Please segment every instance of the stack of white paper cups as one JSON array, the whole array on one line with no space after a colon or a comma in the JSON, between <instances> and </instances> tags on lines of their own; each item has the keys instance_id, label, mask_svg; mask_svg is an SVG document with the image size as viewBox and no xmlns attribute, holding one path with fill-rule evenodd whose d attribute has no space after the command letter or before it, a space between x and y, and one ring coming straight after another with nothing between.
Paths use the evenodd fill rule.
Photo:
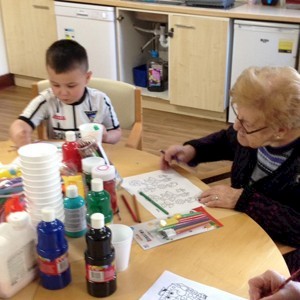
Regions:
<instances>
[{"instance_id":1,"label":"stack of white paper cups","mask_svg":"<svg viewBox=\"0 0 300 300\"><path fill-rule=\"evenodd\" d=\"M20 159L20 166L22 174L23 184L27 210L31 217L33 225L37 225L42 220L42 209L47 207L55 210L55 216L62 221L64 221L64 213L63 200L59 167L59 159L56 146L46 143L36 143L23 146L18 151Z\"/></svg>"}]
</instances>

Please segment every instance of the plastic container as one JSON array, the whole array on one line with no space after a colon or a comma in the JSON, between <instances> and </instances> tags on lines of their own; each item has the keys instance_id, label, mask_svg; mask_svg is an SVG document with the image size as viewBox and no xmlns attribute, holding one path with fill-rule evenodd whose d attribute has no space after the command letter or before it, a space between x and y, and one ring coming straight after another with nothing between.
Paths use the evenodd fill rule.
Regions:
<instances>
[{"instance_id":1,"label":"plastic container","mask_svg":"<svg viewBox=\"0 0 300 300\"><path fill-rule=\"evenodd\" d=\"M55 218L55 214L53 209L45 209L42 210L42 220L37 227L38 241L37 248L39 267L39 273L42 286L47 289L52 290L62 289L68 285L71 281L70 265L68 259L68 246L67 241L65 238L64 226L62 222Z\"/></svg>"},{"instance_id":2,"label":"plastic container","mask_svg":"<svg viewBox=\"0 0 300 300\"><path fill-rule=\"evenodd\" d=\"M147 63L148 84L147 89L150 91L157 92L161 92L167 89L167 75L168 77L167 63L160 59L158 55L158 51L153 50L149 53L151 53L151 58Z\"/></svg>"},{"instance_id":3,"label":"plastic container","mask_svg":"<svg viewBox=\"0 0 300 300\"><path fill-rule=\"evenodd\" d=\"M62 150L63 162L67 165L74 166L76 167L78 172L81 172L82 170L81 160L81 156L78 150L78 144L76 140L76 137L75 132L71 131L67 131L65 135L66 136L66 140L64 144L62 146Z\"/></svg>"},{"instance_id":4,"label":"plastic container","mask_svg":"<svg viewBox=\"0 0 300 300\"><path fill-rule=\"evenodd\" d=\"M263 0L261 1L263 5L266 5L273 6L277 5L278 1L279 0Z\"/></svg>"},{"instance_id":5,"label":"plastic container","mask_svg":"<svg viewBox=\"0 0 300 300\"><path fill-rule=\"evenodd\" d=\"M105 224L109 224L112 222L113 218L113 214L111 206L110 195L103 187L103 180L99 178L94 178L96 179L92 179L92 184L91 182L92 188L91 190L88 194L86 198L87 213L86 216L88 226L92 225L91 224L91 216L95 213L102 213L104 216L105 220Z\"/></svg>"},{"instance_id":6,"label":"plastic container","mask_svg":"<svg viewBox=\"0 0 300 300\"><path fill-rule=\"evenodd\" d=\"M116 189L116 179L115 181L116 172L115 167L112 165L100 165L102 166L97 166L92 169L92 178L100 178L103 180L103 184L104 190L106 190L110 195L111 206L114 214L119 212L117 211L119 211L118 207Z\"/></svg>"},{"instance_id":7,"label":"plastic container","mask_svg":"<svg viewBox=\"0 0 300 300\"><path fill-rule=\"evenodd\" d=\"M1 261L0 284L0 298L7 298L11 297L31 282L37 276L37 262L35 249L36 239L36 233L30 222L30 218L28 212L22 211L24 212L16 212L12 213L8 216L7 223L0 223L0 253Z\"/></svg>"},{"instance_id":8,"label":"plastic container","mask_svg":"<svg viewBox=\"0 0 300 300\"><path fill-rule=\"evenodd\" d=\"M133 68L134 85L142 87L147 87L147 66L148 65L144 64Z\"/></svg>"},{"instance_id":9,"label":"plastic container","mask_svg":"<svg viewBox=\"0 0 300 300\"><path fill-rule=\"evenodd\" d=\"M82 159L82 168L84 180L84 182L87 188L87 192L91 190L92 170L95 166L105 165L105 160L101 157L87 157Z\"/></svg>"},{"instance_id":10,"label":"plastic container","mask_svg":"<svg viewBox=\"0 0 300 300\"><path fill-rule=\"evenodd\" d=\"M91 226L86 235L87 250L85 251L86 273L87 290L89 294L95 297L105 297L109 296L115 292L117 288L117 280L115 264L115 252L111 242L112 235L110 229L104 225L104 215L100 213L96 213L91 216Z\"/></svg>"},{"instance_id":11,"label":"plastic container","mask_svg":"<svg viewBox=\"0 0 300 300\"><path fill-rule=\"evenodd\" d=\"M86 209L84 199L78 195L78 189L76 185L69 185L66 190L66 196L64 199L64 208L65 220L64 224L65 228L65 234L70 237L74 238L83 236L86 232Z\"/></svg>"}]
</instances>

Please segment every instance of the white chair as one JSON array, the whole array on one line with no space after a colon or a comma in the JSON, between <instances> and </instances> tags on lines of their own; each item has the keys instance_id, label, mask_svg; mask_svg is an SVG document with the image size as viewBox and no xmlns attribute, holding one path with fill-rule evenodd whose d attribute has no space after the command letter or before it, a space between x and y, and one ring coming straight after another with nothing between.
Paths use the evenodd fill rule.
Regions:
<instances>
[{"instance_id":1,"label":"white chair","mask_svg":"<svg viewBox=\"0 0 300 300\"><path fill-rule=\"evenodd\" d=\"M141 150L142 148L142 117L141 94L141 90L135 86L130 84L119 81L101 78L91 78L88 84L89 87L97 89L107 94L110 98L118 117L122 129L129 130L129 136L126 141L125 145L129 147ZM42 91L51 86L48 80L42 80L32 84L33 97L35 97ZM45 121L37 129L38 133L37 134L39 139L47 139Z\"/></svg>"}]
</instances>

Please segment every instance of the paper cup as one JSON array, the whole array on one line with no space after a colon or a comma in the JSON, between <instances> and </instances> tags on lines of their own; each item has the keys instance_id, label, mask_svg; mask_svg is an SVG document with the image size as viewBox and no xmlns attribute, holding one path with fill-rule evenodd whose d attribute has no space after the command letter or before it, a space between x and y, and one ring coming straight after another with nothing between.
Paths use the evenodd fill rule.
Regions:
<instances>
[{"instance_id":1,"label":"paper cup","mask_svg":"<svg viewBox=\"0 0 300 300\"><path fill-rule=\"evenodd\" d=\"M52 196L46 197L42 197L30 196L25 190L24 193L28 202L33 207L40 208L43 206L48 205L46 206L54 205L58 204L63 203L63 195L61 191L59 193L51 195Z\"/></svg>"},{"instance_id":2,"label":"paper cup","mask_svg":"<svg viewBox=\"0 0 300 300\"><path fill-rule=\"evenodd\" d=\"M112 235L112 244L115 250L116 271L119 272L126 270L128 268L131 249L132 242L133 238L133 231L130 227L123 224L110 224L109 227L111 229Z\"/></svg>"},{"instance_id":3,"label":"paper cup","mask_svg":"<svg viewBox=\"0 0 300 300\"><path fill-rule=\"evenodd\" d=\"M38 185L37 186L35 185L32 186L27 184L26 182L23 182L23 186L25 191L27 191L35 193L44 192L48 190L49 191L53 189L54 190L55 190L62 187L61 181L60 180L53 182L45 187Z\"/></svg>"},{"instance_id":4,"label":"paper cup","mask_svg":"<svg viewBox=\"0 0 300 300\"><path fill-rule=\"evenodd\" d=\"M53 169L51 169L51 172L40 172L40 174L38 173L29 173L25 172L23 168L22 167L21 173L22 171L22 176L23 180L30 180L34 181L47 180L50 176L50 178L57 177L58 173L60 176L59 170Z\"/></svg>"},{"instance_id":5,"label":"paper cup","mask_svg":"<svg viewBox=\"0 0 300 300\"><path fill-rule=\"evenodd\" d=\"M45 161L34 162L30 162L24 161L21 159L20 160L20 165L21 169L26 168L24 169L34 170L37 172L39 172L49 168L55 168L59 169L59 158L56 154L53 158Z\"/></svg>"},{"instance_id":6,"label":"paper cup","mask_svg":"<svg viewBox=\"0 0 300 300\"><path fill-rule=\"evenodd\" d=\"M103 127L103 125L102 124L92 123L86 123L79 126L81 137L81 138L85 139L86 138L90 138L97 139L95 140L99 143L102 143Z\"/></svg>"},{"instance_id":7,"label":"paper cup","mask_svg":"<svg viewBox=\"0 0 300 300\"><path fill-rule=\"evenodd\" d=\"M56 185L58 186L61 182L61 178L59 173L57 173L46 179L42 180L31 180L27 179L24 177L22 177L23 181L23 185L24 185L27 187L36 187L41 189L38 191L44 191L50 186ZM29 188L30 191L35 191L33 190L32 190Z\"/></svg>"},{"instance_id":8,"label":"paper cup","mask_svg":"<svg viewBox=\"0 0 300 300\"><path fill-rule=\"evenodd\" d=\"M57 148L53 145L46 143L32 143L34 144L29 144L21 147L20 149L19 147L18 153L22 161L30 163L33 162L33 163L40 162L45 162L54 158L57 157Z\"/></svg>"},{"instance_id":9,"label":"paper cup","mask_svg":"<svg viewBox=\"0 0 300 300\"><path fill-rule=\"evenodd\" d=\"M23 188L25 194L29 197L38 198L36 197L45 198L50 197L54 195L61 194L62 192L62 187L60 183L59 185L55 186L50 190L46 189L41 191L31 191L29 188L29 190L24 187Z\"/></svg>"}]
</instances>

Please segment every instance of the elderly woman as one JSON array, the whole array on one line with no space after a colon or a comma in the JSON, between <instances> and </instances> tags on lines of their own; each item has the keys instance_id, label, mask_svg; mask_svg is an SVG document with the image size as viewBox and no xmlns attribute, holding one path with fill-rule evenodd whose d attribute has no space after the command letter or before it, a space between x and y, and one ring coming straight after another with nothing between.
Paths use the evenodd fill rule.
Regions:
<instances>
[{"instance_id":1,"label":"elderly woman","mask_svg":"<svg viewBox=\"0 0 300 300\"><path fill-rule=\"evenodd\" d=\"M222 160L229 160L233 161L231 176L231 186L223 185L217 185L202 193L200 202L210 207L231 208L246 213L252 218L276 241L295 247L300 248L300 76L295 69L288 67L268 67L258 68L252 67L247 69L240 75L231 91L232 101L232 107L236 115L235 123L226 130L214 133L206 137L189 141L181 145L170 146L165 152L161 160L161 169L169 168L172 160L176 159L194 166L202 162ZM300 249L285 255L285 259L292 273L300 266Z\"/></svg>"}]
</instances>

